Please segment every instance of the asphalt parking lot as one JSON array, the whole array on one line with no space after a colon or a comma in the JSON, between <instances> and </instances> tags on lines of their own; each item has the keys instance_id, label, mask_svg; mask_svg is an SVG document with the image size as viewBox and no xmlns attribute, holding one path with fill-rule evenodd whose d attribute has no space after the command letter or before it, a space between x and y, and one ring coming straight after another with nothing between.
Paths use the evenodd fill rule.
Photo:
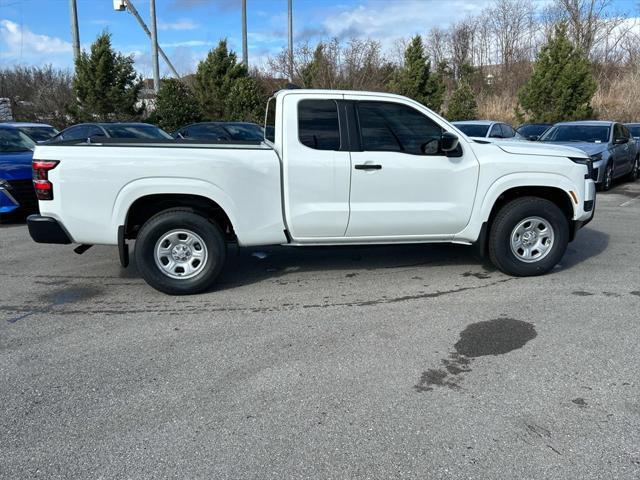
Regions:
<instances>
[{"instance_id":1,"label":"asphalt parking lot","mask_svg":"<svg viewBox=\"0 0 640 480\"><path fill-rule=\"evenodd\" d=\"M120 269L115 248L96 247L77 257L70 247L32 244L24 225L0 225L0 478L88 478L345 479L354 478L592 479L640 477L640 181L599 195L595 220L579 233L560 266L549 276L522 279L510 278L477 261L471 248L448 245L231 251L222 282L214 292L192 297L169 297L150 289L132 268Z\"/></svg>"}]
</instances>

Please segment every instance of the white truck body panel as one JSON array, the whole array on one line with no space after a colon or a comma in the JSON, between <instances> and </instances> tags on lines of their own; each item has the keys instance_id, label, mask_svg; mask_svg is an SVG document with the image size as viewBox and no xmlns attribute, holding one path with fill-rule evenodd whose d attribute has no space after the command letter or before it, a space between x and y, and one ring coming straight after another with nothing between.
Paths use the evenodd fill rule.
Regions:
<instances>
[{"instance_id":1,"label":"white truck body panel","mask_svg":"<svg viewBox=\"0 0 640 480\"><path fill-rule=\"evenodd\" d=\"M312 245L352 243L436 242L445 241L472 243L478 238L495 202L502 193L511 188L537 186L560 188L572 199L573 220L586 221L594 214L583 210L584 202L595 198L594 181L585 178L586 167L566 157L586 158L586 154L577 149L524 142L476 143L445 120L418 103L397 95L363 92L287 90L276 94L275 140L259 146L228 145L224 146L181 144L37 146L34 158L41 160L60 160L60 164L48 173L53 186L54 200L40 202L41 214L61 221L75 243L117 245L118 227L125 224L130 207L138 199L147 195L181 194L202 196L216 202L229 217L239 244L245 246L276 244ZM412 107L458 137L463 154L457 158L444 155L424 156L395 152L314 150L302 144L298 136L297 105L301 99L370 100L400 103ZM355 164L374 163L382 165L381 170L355 170Z\"/></svg>"}]
</instances>

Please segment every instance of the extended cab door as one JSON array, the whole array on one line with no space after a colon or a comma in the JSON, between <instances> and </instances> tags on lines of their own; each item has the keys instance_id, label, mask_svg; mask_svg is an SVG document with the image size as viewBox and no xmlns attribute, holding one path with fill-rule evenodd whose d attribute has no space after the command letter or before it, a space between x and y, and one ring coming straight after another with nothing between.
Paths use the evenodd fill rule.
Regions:
<instances>
[{"instance_id":1,"label":"extended cab door","mask_svg":"<svg viewBox=\"0 0 640 480\"><path fill-rule=\"evenodd\" d=\"M339 113L339 102L344 96L340 94L330 95L305 93L304 95L288 94L284 97L282 141L284 206L288 229L294 239L300 239L318 237L344 237L349 215L350 160L348 146L343 134L341 139L340 126L343 113Z\"/></svg>"},{"instance_id":2,"label":"extended cab door","mask_svg":"<svg viewBox=\"0 0 640 480\"><path fill-rule=\"evenodd\" d=\"M458 156L446 156L433 141L439 139L443 129L436 120L412 104L394 100L363 100L363 97L345 95L345 100L355 100L354 105L360 136L360 151L351 151L351 180L350 215L347 237L373 236L377 237L426 236L447 238L462 230L470 220L476 189L479 169L477 160L469 148L461 144Z\"/></svg>"}]
</instances>

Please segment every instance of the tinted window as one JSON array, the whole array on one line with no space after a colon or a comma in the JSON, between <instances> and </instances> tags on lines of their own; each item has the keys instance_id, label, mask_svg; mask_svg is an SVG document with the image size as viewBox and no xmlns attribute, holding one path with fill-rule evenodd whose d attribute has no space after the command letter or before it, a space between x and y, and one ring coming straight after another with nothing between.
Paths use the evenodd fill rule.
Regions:
<instances>
[{"instance_id":1,"label":"tinted window","mask_svg":"<svg viewBox=\"0 0 640 480\"><path fill-rule=\"evenodd\" d=\"M48 140L55 136L58 133L57 130L52 127L42 126L44 127L19 127L20 130L27 135L32 139L37 142Z\"/></svg>"},{"instance_id":2,"label":"tinted window","mask_svg":"<svg viewBox=\"0 0 640 480\"><path fill-rule=\"evenodd\" d=\"M230 140L229 135L219 125L213 124L201 124L199 125L194 125L184 130L183 136L186 138L219 141L226 141Z\"/></svg>"},{"instance_id":3,"label":"tinted window","mask_svg":"<svg viewBox=\"0 0 640 480\"><path fill-rule=\"evenodd\" d=\"M491 129L489 136L491 138L501 138L504 136L501 128L499 124L494 124Z\"/></svg>"},{"instance_id":4,"label":"tinted window","mask_svg":"<svg viewBox=\"0 0 640 480\"><path fill-rule=\"evenodd\" d=\"M155 126L149 125L116 125L109 125L104 127L108 134L112 138L131 138L154 139L166 139L171 138L170 136Z\"/></svg>"},{"instance_id":5,"label":"tinted window","mask_svg":"<svg viewBox=\"0 0 640 480\"><path fill-rule=\"evenodd\" d=\"M609 126L589 125L557 125L546 131L539 141L550 142L580 142L603 143L608 143L610 128Z\"/></svg>"},{"instance_id":6,"label":"tinted window","mask_svg":"<svg viewBox=\"0 0 640 480\"><path fill-rule=\"evenodd\" d=\"M614 127L614 139L617 138L625 137L625 135L622 129L622 125L618 124L615 124Z\"/></svg>"},{"instance_id":7,"label":"tinted window","mask_svg":"<svg viewBox=\"0 0 640 480\"><path fill-rule=\"evenodd\" d=\"M633 137L640 137L640 125L629 125L628 128Z\"/></svg>"},{"instance_id":8,"label":"tinted window","mask_svg":"<svg viewBox=\"0 0 640 480\"><path fill-rule=\"evenodd\" d=\"M398 151L410 154L419 155L425 154L423 149L428 140L439 139L442 133L442 128L430 119L416 110L406 105L386 102L359 102L358 107L358 116L361 132L363 149L370 151Z\"/></svg>"},{"instance_id":9,"label":"tinted window","mask_svg":"<svg viewBox=\"0 0 640 480\"><path fill-rule=\"evenodd\" d=\"M298 133L300 142L308 147L319 150L339 150L340 146L340 141L339 126L337 104L334 100L303 100L298 105Z\"/></svg>"},{"instance_id":10,"label":"tinted window","mask_svg":"<svg viewBox=\"0 0 640 480\"><path fill-rule=\"evenodd\" d=\"M473 124L460 124L454 123L455 126L465 134L471 137L486 137L488 131L489 125Z\"/></svg>"},{"instance_id":11,"label":"tinted window","mask_svg":"<svg viewBox=\"0 0 640 480\"><path fill-rule=\"evenodd\" d=\"M527 137L535 136L539 136L543 134L549 127L548 125L539 125L531 124L527 125L525 124L518 128L517 132L521 135Z\"/></svg>"},{"instance_id":12,"label":"tinted window","mask_svg":"<svg viewBox=\"0 0 640 480\"><path fill-rule=\"evenodd\" d=\"M87 126L76 126L68 129L63 132L61 136L63 140L87 140Z\"/></svg>"},{"instance_id":13,"label":"tinted window","mask_svg":"<svg viewBox=\"0 0 640 480\"><path fill-rule=\"evenodd\" d=\"M93 125L88 128L88 131L87 136L91 138L102 137L106 137L105 133L104 132L100 127Z\"/></svg>"},{"instance_id":14,"label":"tinted window","mask_svg":"<svg viewBox=\"0 0 640 480\"><path fill-rule=\"evenodd\" d=\"M276 98L271 98L268 103L267 108L265 123L265 138L270 141L275 143L275 128L276 106Z\"/></svg>"},{"instance_id":15,"label":"tinted window","mask_svg":"<svg viewBox=\"0 0 640 480\"><path fill-rule=\"evenodd\" d=\"M247 123L226 123L222 125L222 127L226 133L230 136L232 140L239 141L261 141L264 137L263 129L258 125Z\"/></svg>"},{"instance_id":16,"label":"tinted window","mask_svg":"<svg viewBox=\"0 0 640 480\"><path fill-rule=\"evenodd\" d=\"M514 137L516 133L514 129L509 125L505 124L501 124L502 129L504 137L506 138L510 138Z\"/></svg>"},{"instance_id":17,"label":"tinted window","mask_svg":"<svg viewBox=\"0 0 640 480\"><path fill-rule=\"evenodd\" d=\"M0 152L6 152L4 153L27 151L34 147L34 143L28 136L16 129L4 128L0 128Z\"/></svg>"},{"instance_id":18,"label":"tinted window","mask_svg":"<svg viewBox=\"0 0 640 480\"><path fill-rule=\"evenodd\" d=\"M623 135L627 138L632 138L632 136L629 130L623 125L622 124L622 129Z\"/></svg>"}]
</instances>

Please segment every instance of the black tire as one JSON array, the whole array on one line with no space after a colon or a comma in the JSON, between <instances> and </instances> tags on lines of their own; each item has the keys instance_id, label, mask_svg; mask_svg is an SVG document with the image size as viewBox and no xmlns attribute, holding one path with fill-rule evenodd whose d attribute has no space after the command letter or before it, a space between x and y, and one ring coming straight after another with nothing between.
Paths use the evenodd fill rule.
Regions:
<instances>
[{"instance_id":1,"label":"black tire","mask_svg":"<svg viewBox=\"0 0 640 480\"><path fill-rule=\"evenodd\" d=\"M226 259L226 245L223 234L218 225L192 210L183 208L177 208L158 213L149 219L141 228L136 239L135 248L136 265L141 275L150 286L162 292L173 295L185 295L199 293L209 288L220 274ZM172 231L184 229L199 235L206 247L206 259L196 275L190 278L173 278L164 273L156 262L156 246L161 237Z\"/></svg>"},{"instance_id":2,"label":"black tire","mask_svg":"<svg viewBox=\"0 0 640 480\"><path fill-rule=\"evenodd\" d=\"M612 162L610 161L605 167L604 175L603 176L603 181L599 185L599 189L602 191L609 191L613 183L614 175Z\"/></svg>"},{"instance_id":3,"label":"black tire","mask_svg":"<svg viewBox=\"0 0 640 480\"><path fill-rule=\"evenodd\" d=\"M550 271L560 260L564 254L569 240L569 221L561 209L551 201L537 197L522 197L509 202L499 210L492 223L488 243L489 258L496 267L506 274L516 276L529 276L542 275ZM531 217L539 217L548 223L553 231L553 242L546 255L531 263L527 263L516 256L511 247L511 237L516 227L524 220Z\"/></svg>"},{"instance_id":4,"label":"black tire","mask_svg":"<svg viewBox=\"0 0 640 480\"><path fill-rule=\"evenodd\" d=\"M627 175L626 179L631 182L633 182L637 180L640 176L640 156L636 156L634 163L631 170Z\"/></svg>"}]
</instances>

